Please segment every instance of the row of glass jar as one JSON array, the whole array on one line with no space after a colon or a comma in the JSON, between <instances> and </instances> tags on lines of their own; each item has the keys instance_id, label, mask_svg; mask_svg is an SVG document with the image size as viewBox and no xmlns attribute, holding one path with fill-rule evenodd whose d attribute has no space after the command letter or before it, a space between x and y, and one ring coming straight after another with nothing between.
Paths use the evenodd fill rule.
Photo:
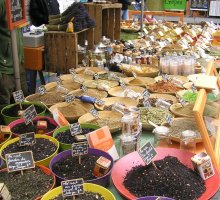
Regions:
<instances>
[{"instance_id":1,"label":"row of glass jar","mask_svg":"<svg viewBox=\"0 0 220 200\"><path fill-rule=\"evenodd\" d=\"M187 76L195 73L196 59L192 56L167 56L160 58L160 71L163 73L173 75L180 75Z\"/></svg>"}]
</instances>

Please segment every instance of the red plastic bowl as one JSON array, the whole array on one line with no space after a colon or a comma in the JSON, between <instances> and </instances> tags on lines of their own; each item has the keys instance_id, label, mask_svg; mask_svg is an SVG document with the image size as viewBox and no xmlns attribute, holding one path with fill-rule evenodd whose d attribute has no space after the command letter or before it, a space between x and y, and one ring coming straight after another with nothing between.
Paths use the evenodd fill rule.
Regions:
<instances>
[{"instance_id":1,"label":"red plastic bowl","mask_svg":"<svg viewBox=\"0 0 220 200\"><path fill-rule=\"evenodd\" d=\"M128 199L129 199L133 200L138 198L128 191L123 184L124 178L126 176L127 172L131 170L134 166L141 165L145 165L144 161L141 158L138 153L139 152L134 152L125 156L115 163L115 164L112 171L112 179L114 184L117 189L122 195ZM177 149L167 148L156 148L156 150L158 154L155 159L155 160L159 160L169 155L169 156L173 156L178 158L183 164L193 169L193 166L191 162L191 158L194 154L190 152ZM220 180L216 168L215 171L215 175L205 181L206 189L205 193L197 200L207 200L211 198L217 192L219 188Z\"/></svg>"}]
</instances>

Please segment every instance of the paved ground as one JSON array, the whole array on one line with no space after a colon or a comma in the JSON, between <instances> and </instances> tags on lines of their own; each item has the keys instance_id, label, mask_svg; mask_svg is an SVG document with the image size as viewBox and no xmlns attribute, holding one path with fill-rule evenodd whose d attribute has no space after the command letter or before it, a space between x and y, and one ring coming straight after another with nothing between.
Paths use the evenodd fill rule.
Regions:
<instances>
[{"instance_id":1,"label":"paved ground","mask_svg":"<svg viewBox=\"0 0 220 200\"><path fill-rule=\"evenodd\" d=\"M220 189L217 193L211 200L220 200Z\"/></svg>"}]
</instances>

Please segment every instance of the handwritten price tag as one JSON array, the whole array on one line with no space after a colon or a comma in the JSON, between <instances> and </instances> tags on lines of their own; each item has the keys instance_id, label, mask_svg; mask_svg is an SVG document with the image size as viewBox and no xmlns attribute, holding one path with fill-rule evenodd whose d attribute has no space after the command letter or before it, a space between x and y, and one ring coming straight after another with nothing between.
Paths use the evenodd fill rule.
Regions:
<instances>
[{"instance_id":1,"label":"handwritten price tag","mask_svg":"<svg viewBox=\"0 0 220 200\"><path fill-rule=\"evenodd\" d=\"M61 76L57 76L56 80L57 84L58 85L62 85L62 81L60 77Z\"/></svg>"},{"instance_id":2,"label":"handwritten price tag","mask_svg":"<svg viewBox=\"0 0 220 200\"><path fill-rule=\"evenodd\" d=\"M24 97L23 91L22 90L18 90L18 91L13 92L13 97L16 103L20 103L24 101L25 98Z\"/></svg>"},{"instance_id":3,"label":"handwritten price tag","mask_svg":"<svg viewBox=\"0 0 220 200\"><path fill-rule=\"evenodd\" d=\"M103 106L105 103L105 101L101 100L96 100L95 103L100 106Z\"/></svg>"},{"instance_id":4,"label":"handwritten price tag","mask_svg":"<svg viewBox=\"0 0 220 200\"><path fill-rule=\"evenodd\" d=\"M82 194L84 193L83 180L84 179L76 179L72 180L64 181L61 182L62 190L62 196L65 197L73 196L77 195Z\"/></svg>"},{"instance_id":5,"label":"handwritten price tag","mask_svg":"<svg viewBox=\"0 0 220 200\"><path fill-rule=\"evenodd\" d=\"M138 150L139 155L140 155L143 160L147 165L152 162L152 161L157 155L157 153L154 148L150 142L147 143Z\"/></svg>"},{"instance_id":6,"label":"handwritten price tag","mask_svg":"<svg viewBox=\"0 0 220 200\"><path fill-rule=\"evenodd\" d=\"M66 103L70 103L74 101L73 100L76 98L72 95L66 95L65 98Z\"/></svg>"},{"instance_id":7,"label":"handwritten price tag","mask_svg":"<svg viewBox=\"0 0 220 200\"><path fill-rule=\"evenodd\" d=\"M74 68L70 68L72 69L69 69L69 71L71 75L75 75L76 73L75 69Z\"/></svg>"},{"instance_id":8,"label":"handwritten price tag","mask_svg":"<svg viewBox=\"0 0 220 200\"><path fill-rule=\"evenodd\" d=\"M97 110L92 108L90 111L91 114L96 118L98 118L99 114Z\"/></svg>"},{"instance_id":9,"label":"handwritten price tag","mask_svg":"<svg viewBox=\"0 0 220 200\"><path fill-rule=\"evenodd\" d=\"M82 86L80 87L83 92L86 93L88 92L88 88L84 85L80 85Z\"/></svg>"},{"instance_id":10,"label":"handwritten price tag","mask_svg":"<svg viewBox=\"0 0 220 200\"><path fill-rule=\"evenodd\" d=\"M70 131L72 136L79 134L83 133L82 132L82 131L81 127L79 123L73 123L75 124L70 124Z\"/></svg>"},{"instance_id":11,"label":"handwritten price tag","mask_svg":"<svg viewBox=\"0 0 220 200\"><path fill-rule=\"evenodd\" d=\"M77 143L73 143L72 146L72 156L81 156L87 154L88 154L88 143L86 142L79 142Z\"/></svg>"},{"instance_id":12,"label":"handwritten price tag","mask_svg":"<svg viewBox=\"0 0 220 200\"><path fill-rule=\"evenodd\" d=\"M24 116L25 124L27 125L33 121L33 120L37 115L36 109L35 109L34 105L32 105L28 107L24 112Z\"/></svg>"},{"instance_id":13,"label":"handwritten price tag","mask_svg":"<svg viewBox=\"0 0 220 200\"><path fill-rule=\"evenodd\" d=\"M127 89L126 88L126 87L125 83L121 80L120 81L120 85L123 90Z\"/></svg>"},{"instance_id":14,"label":"handwritten price tag","mask_svg":"<svg viewBox=\"0 0 220 200\"><path fill-rule=\"evenodd\" d=\"M46 90L45 86L41 85L43 86L39 86L38 89L38 90L41 95L45 95L46 94Z\"/></svg>"}]
</instances>

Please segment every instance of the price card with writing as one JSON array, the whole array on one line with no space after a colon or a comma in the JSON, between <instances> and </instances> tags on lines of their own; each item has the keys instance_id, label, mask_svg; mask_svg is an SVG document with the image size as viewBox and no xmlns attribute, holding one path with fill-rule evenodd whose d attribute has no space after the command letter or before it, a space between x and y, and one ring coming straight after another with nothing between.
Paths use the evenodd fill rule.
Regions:
<instances>
[{"instance_id":1,"label":"price card with writing","mask_svg":"<svg viewBox=\"0 0 220 200\"><path fill-rule=\"evenodd\" d=\"M181 106L185 106L186 102L183 98L179 97L178 96L179 103L180 101Z\"/></svg>"},{"instance_id":2,"label":"price card with writing","mask_svg":"<svg viewBox=\"0 0 220 200\"><path fill-rule=\"evenodd\" d=\"M24 101L25 98L24 97L23 91L22 90L18 90L18 91L13 92L13 97L16 103L20 103Z\"/></svg>"},{"instance_id":3,"label":"price card with writing","mask_svg":"<svg viewBox=\"0 0 220 200\"><path fill-rule=\"evenodd\" d=\"M143 97L144 99L148 99L150 96L150 94L148 90L146 88L143 93Z\"/></svg>"},{"instance_id":4,"label":"price card with writing","mask_svg":"<svg viewBox=\"0 0 220 200\"><path fill-rule=\"evenodd\" d=\"M98 80L99 78L99 74L95 73L93 76L94 81L95 80Z\"/></svg>"},{"instance_id":5,"label":"price card with writing","mask_svg":"<svg viewBox=\"0 0 220 200\"><path fill-rule=\"evenodd\" d=\"M152 162L152 161L157 155L157 153L154 148L150 142L147 143L138 150L139 155L140 155L143 160L147 165Z\"/></svg>"},{"instance_id":6,"label":"price card with writing","mask_svg":"<svg viewBox=\"0 0 220 200\"><path fill-rule=\"evenodd\" d=\"M88 91L88 88L84 85L81 85L80 89L85 93L89 92Z\"/></svg>"},{"instance_id":7,"label":"price card with writing","mask_svg":"<svg viewBox=\"0 0 220 200\"><path fill-rule=\"evenodd\" d=\"M70 124L70 131L72 136L79 134L83 133L82 132L82 131L81 127L79 123L73 123L75 124Z\"/></svg>"},{"instance_id":8,"label":"price card with writing","mask_svg":"<svg viewBox=\"0 0 220 200\"><path fill-rule=\"evenodd\" d=\"M171 78L167 75L169 74L162 74L162 79L165 81L167 81Z\"/></svg>"},{"instance_id":9,"label":"price card with writing","mask_svg":"<svg viewBox=\"0 0 220 200\"><path fill-rule=\"evenodd\" d=\"M43 86L39 86L38 89L39 93L42 95L46 94L46 90L45 86L41 85Z\"/></svg>"},{"instance_id":10,"label":"price card with writing","mask_svg":"<svg viewBox=\"0 0 220 200\"><path fill-rule=\"evenodd\" d=\"M170 125L172 121L172 116L169 114L167 114L165 118L166 119L166 123Z\"/></svg>"},{"instance_id":11,"label":"price card with writing","mask_svg":"<svg viewBox=\"0 0 220 200\"><path fill-rule=\"evenodd\" d=\"M191 87L192 91L195 92L197 91L197 89L194 83L193 83Z\"/></svg>"},{"instance_id":12,"label":"price card with writing","mask_svg":"<svg viewBox=\"0 0 220 200\"><path fill-rule=\"evenodd\" d=\"M76 143L73 143L72 146L72 156L80 156L88 154L88 143L86 142L80 142Z\"/></svg>"},{"instance_id":13,"label":"price card with writing","mask_svg":"<svg viewBox=\"0 0 220 200\"><path fill-rule=\"evenodd\" d=\"M31 133L27 133L19 135L19 145L22 146L27 146L32 145L36 143L35 133L33 132L29 132Z\"/></svg>"},{"instance_id":14,"label":"price card with writing","mask_svg":"<svg viewBox=\"0 0 220 200\"><path fill-rule=\"evenodd\" d=\"M105 103L106 102L100 99L99 99L95 101L96 104L100 106L103 106Z\"/></svg>"},{"instance_id":15,"label":"price card with writing","mask_svg":"<svg viewBox=\"0 0 220 200\"><path fill-rule=\"evenodd\" d=\"M76 73L75 69L74 68L70 68L72 69L69 69L69 71L71 75L75 75Z\"/></svg>"},{"instance_id":16,"label":"price card with writing","mask_svg":"<svg viewBox=\"0 0 220 200\"><path fill-rule=\"evenodd\" d=\"M83 59L82 62L83 66L86 67L87 67L87 63L86 59Z\"/></svg>"},{"instance_id":17,"label":"price card with writing","mask_svg":"<svg viewBox=\"0 0 220 200\"><path fill-rule=\"evenodd\" d=\"M144 107L149 108L151 108L151 105L148 99L144 99L143 103Z\"/></svg>"},{"instance_id":18,"label":"price card with writing","mask_svg":"<svg viewBox=\"0 0 220 200\"><path fill-rule=\"evenodd\" d=\"M62 196L65 197L73 196L82 194L84 193L84 189L83 184L84 182L82 178L78 179L75 179L66 181L62 181L61 183L62 189Z\"/></svg>"},{"instance_id":19,"label":"price card with writing","mask_svg":"<svg viewBox=\"0 0 220 200\"><path fill-rule=\"evenodd\" d=\"M123 90L127 89L126 88L126 87L125 83L121 80L120 81L120 85Z\"/></svg>"},{"instance_id":20,"label":"price card with writing","mask_svg":"<svg viewBox=\"0 0 220 200\"><path fill-rule=\"evenodd\" d=\"M60 77L61 76L57 76L56 80L57 84L58 85L62 85L62 81Z\"/></svg>"},{"instance_id":21,"label":"price card with writing","mask_svg":"<svg viewBox=\"0 0 220 200\"><path fill-rule=\"evenodd\" d=\"M33 155L32 151L28 151L24 152L20 152L8 154L5 155L6 163L8 171L8 172L19 171L32 168L36 168L35 167L33 156Z\"/></svg>"},{"instance_id":22,"label":"price card with writing","mask_svg":"<svg viewBox=\"0 0 220 200\"><path fill-rule=\"evenodd\" d=\"M32 105L28 107L24 112L24 116L25 124L27 125L32 122L32 121L37 115L36 109L35 109L34 105Z\"/></svg>"},{"instance_id":23,"label":"price card with writing","mask_svg":"<svg viewBox=\"0 0 220 200\"><path fill-rule=\"evenodd\" d=\"M98 118L99 114L97 110L93 108L90 110L90 114L91 113L93 117Z\"/></svg>"},{"instance_id":24,"label":"price card with writing","mask_svg":"<svg viewBox=\"0 0 220 200\"><path fill-rule=\"evenodd\" d=\"M72 95L66 95L65 98L66 103L70 103L74 101L73 100L76 98Z\"/></svg>"}]
</instances>

